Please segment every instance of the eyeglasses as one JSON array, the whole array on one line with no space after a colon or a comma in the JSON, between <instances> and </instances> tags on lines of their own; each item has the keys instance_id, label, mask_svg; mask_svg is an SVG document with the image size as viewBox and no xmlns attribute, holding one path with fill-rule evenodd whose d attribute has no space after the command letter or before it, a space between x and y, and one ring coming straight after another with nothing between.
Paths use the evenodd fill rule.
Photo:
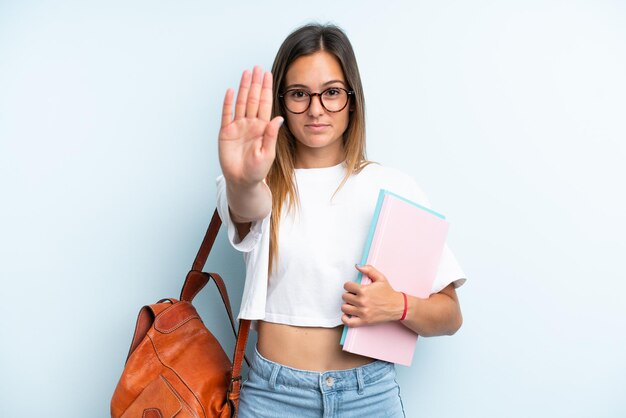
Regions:
<instances>
[{"instance_id":1,"label":"eyeglasses","mask_svg":"<svg viewBox=\"0 0 626 418\"><path fill-rule=\"evenodd\" d=\"M350 95L354 95L354 91L348 90L338 87L331 87L324 90L320 93L312 93L302 89L290 89L279 95L288 111L295 114L300 114L306 112L309 108L311 104L313 96L319 96L320 102L322 106L326 111L334 113L342 110L347 106Z\"/></svg>"}]
</instances>

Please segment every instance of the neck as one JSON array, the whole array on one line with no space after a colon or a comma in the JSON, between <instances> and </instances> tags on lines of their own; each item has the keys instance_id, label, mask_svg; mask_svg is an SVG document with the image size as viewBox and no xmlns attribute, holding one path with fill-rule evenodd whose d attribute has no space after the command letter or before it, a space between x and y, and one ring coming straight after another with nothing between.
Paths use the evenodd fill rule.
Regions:
<instances>
[{"instance_id":1,"label":"neck","mask_svg":"<svg viewBox=\"0 0 626 418\"><path fill-rule=\"evenodd\" d=\"M339 148L333 150L323 149L307 148L300 146L297 148L294 168L301 168L305 169L314 168L322 168L336 166L344 160L344 151L341 143Z\"/></svg>"}]
</instances>

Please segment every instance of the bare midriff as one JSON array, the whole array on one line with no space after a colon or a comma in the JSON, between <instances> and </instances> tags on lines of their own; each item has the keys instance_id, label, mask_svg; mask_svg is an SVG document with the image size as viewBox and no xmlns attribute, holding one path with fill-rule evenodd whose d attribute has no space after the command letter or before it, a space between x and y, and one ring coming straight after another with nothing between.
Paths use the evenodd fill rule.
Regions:
<instances>
[{"instance_id":1,"label":"bare midriff","mask_svg":"<svg viewBox=\"0 0 626 418\"><path fill-rule=\"evenodd\" d=\"M302 327L259 321L258 326L258 335L257 348L260 354L267 359L297 369L323 372L331 370L343 370L357 367L373 362L371 358L343 351L339 343L343 329L343 325L334 328Z\"/></svg>"}]
</instances>

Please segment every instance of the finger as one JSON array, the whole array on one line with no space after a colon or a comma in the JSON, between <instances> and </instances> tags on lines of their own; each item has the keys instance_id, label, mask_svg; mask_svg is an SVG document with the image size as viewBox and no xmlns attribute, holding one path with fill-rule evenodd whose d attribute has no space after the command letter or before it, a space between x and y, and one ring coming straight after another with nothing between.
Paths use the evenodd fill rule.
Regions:
<instances>
[{"instance_id":1,"label":"finger","mask_svg":"<svg viewBox=\"0 0 626 418\"><path fill-rule=\"evenodd\" d=\"M261 92L259 108L259 118L265 120L269 120L271 116L273 97L272 87L273 83L272 76L271 72L266 72L263 78L263 82Z\"/></svg>"},{"instance_id":2,"label":"finger","mask_svg":"<svg viewBox=\"0 0 626 418\"><path fill-rule=\"evenodd\" d=\"M267 125L263 137L262 148L262 152L271 155L275 155L275 149L279 130L284 121L283 117L276 117Z\"/></svg>"},{"instance_id":3,"label":"finger","mask_svg":"<svg viewBox=\"0 0 626 418\"><path fill-rule=\"evenodd\" d=\"M347 303L354 306L359 306L358 300L359 300L357 296L355 294L348 292L347 292L342 295L342 300Z\"/></svg>"},{"instance_id":4,"label":"finger","mask_svg":"<svg viewBox=\"0 0 626 418\"><path fill-rule=\"evenodd\" d=\"M258 118L258 113L262 83L262 71L259 66L255 66L253 70L252 78L250 88L247 99L246 108L246 117L251 118Z\"/></svg>"},{"instance_id":5,"label":"finger","mask_svg":"<svg viewBox=\"0 0 626 418\"><path fill-rule=\"evenodd\" d=\"M232 113L233 96L234 94L233 90L229 88L226 93L224 100L221 124L221 128L231 123L233 114Z\"/></svg>"},{"instance_id":6,"label":"finger","mask_svg":"<svg viewBox=\"0 0 626 418\"><path fill-rule=\"evenodd\" d=\"M251 81L251 75L249 71L245 70L242 75L236 102L235 109L235 120L240 119L245 117L246 108L246 104Z\"/></svg>"},{"instance_id":7,"label":"finger","mask_svg":"<svg viewBox=\"0 0 626 418\"><path fill-rule=\"evenodd\" d=\"M356 268L363 273L369 277L372 282L384 280L386 280L385 276L379 271L373 267L369 265L361 266L355 265Z\"/></svg>"},{"instance_id":8,"label":"finger","mask_svg":"<svg viewBox=\"0 0 626 418\"><path fill-rule=\"evenodd\" d=\"M355 316L351 317L345 314L343 315L342 316L342 322L349 327L355 328L356 327L363 325L363 321L359 318Z\"/></svg>"},{"instance_id":9,"label":"finger","mask_svg":"<svg viewBox=\"0 0 626 418\"><path fill-rule=\"evenodd\" d=\"M344 289L348 292L357 295L360 291L361 285L351 281L344 283Z\"/></svg>"},{"instance_id":10,"label":"finger","mask_svg":"<svg viewBox=\"0 0 626 418\"><path fill-rule=\"evenodd\" d=\"M358 316L359 309L356 307L352 305L348 304L343 304L341 308L341 311L346 314L350 316Z\"/></svg>"}]
</instances>

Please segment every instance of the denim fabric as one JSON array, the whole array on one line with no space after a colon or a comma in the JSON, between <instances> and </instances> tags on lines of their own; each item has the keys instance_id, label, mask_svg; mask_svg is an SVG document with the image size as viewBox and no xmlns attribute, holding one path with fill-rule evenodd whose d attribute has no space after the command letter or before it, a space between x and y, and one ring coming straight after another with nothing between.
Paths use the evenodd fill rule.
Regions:
<instances>
[{"instance_id":1,"label":"denim fabric","mask_svg":"<svg viewBox=\"0 0 626 418\"><path fill-rule=\"evenodd\" d=\"M400 390L395 378L394 364L383 361L376 361L354 369L322 372L300 370L281 365L263 358L256 350L254 355L248 377L242 385L239 414L240 418L290 417L305 418L309 417L322 418L405 417L400 396Z\"/></svg>"}]
</instances>

